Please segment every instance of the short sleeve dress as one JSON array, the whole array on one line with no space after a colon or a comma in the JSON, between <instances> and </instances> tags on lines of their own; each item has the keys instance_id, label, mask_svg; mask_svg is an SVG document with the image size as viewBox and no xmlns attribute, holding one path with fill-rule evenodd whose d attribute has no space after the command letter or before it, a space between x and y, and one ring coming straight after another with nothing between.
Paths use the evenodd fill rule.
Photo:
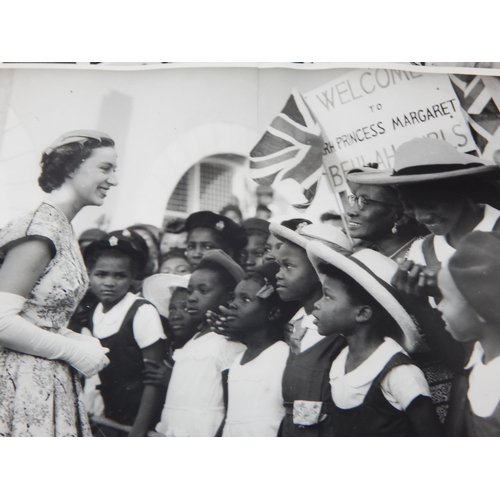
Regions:
<instances>
[{"instance_id":1,"label":"short sleeve dress","mask_svg":"<svg viewBox=\"0 0 500 500\"><path fill-rule=\"evenodd\" d=\"M77 371L63 361L47 359L13 351L0 346L0 436L91 436L90 428L83 401L81 386ZM20 314L26 320L45 330L58 334L67 324L88 285L88 279L85 267L72 226L60 209L44 201L38 208L10 222L0 233L0 263L8 250L24 239L42 238L52 243L54 255L27 299Z\"/></svg>"}]
</instances>

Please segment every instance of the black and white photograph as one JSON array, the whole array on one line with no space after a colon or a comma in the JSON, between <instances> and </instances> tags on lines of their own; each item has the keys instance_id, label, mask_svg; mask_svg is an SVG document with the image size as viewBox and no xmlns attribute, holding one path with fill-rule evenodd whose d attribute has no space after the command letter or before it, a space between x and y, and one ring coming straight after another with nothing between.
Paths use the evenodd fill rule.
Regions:
<instances>
[{"instance_id":1,"label":"black and white photograph","mask_svg":"<svg viewBox=\"0 0 500 500\"><path fill-rule=\"evenodd\" d=\"M270 63L250 64L131 63L3 64L0 68L0 435L6 437L461 437L500 436L500 318L498 305L500 264L500 63L411 62L360 64Z\"/></svg>"}]
</instances>

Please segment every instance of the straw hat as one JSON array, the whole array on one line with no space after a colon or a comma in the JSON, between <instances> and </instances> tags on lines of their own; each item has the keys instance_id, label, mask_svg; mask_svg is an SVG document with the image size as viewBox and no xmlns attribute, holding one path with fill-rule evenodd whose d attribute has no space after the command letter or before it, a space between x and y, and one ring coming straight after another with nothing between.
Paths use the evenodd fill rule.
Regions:
<instances>
[{"instance_id":1,"label":"straw hat","mask_svg":"<svg viewBox=\"0 0 500 500\"><path fill-rule=\"evenodd\" d=\"M476 175L481 175L495 177L500 177L500 169L498 165L482 160L475 156L461 153L452 145L443 140L427 138L416 138L403 144L396 150L394 162L394 170L379 170L365 169L361 172L352 172L347 174L347 181L358 184L404 184L420 182L424 182Z\"/></svg>"},{"instance_id":2,"label":"straw hat","mask_svg":"<svg viewBox=\"0 0 500 500\"><path fill-rule=\"evenodd\" d=\"M308 256L319 275L320 282L326 277L318 272L318 264L323 263L330 264L346 273L367 291L394 319L404 333L404 348L410 353L421 343L417 325L408 312L403 297L390 283L392 278L398 267L397 263L378 252L368 249L361 250L348 257L327 247L321 243L311 241L307 246Z\"/></svg>"},{"instance_id":3,"label":"straw hat","mask_svg":"<svg viewBox=\"0 0 500 500\"><path fill-rule=\"evenodd\" d=\"M280 224L271 223L269 227L271 233L282 240L287 240L305 249L308 242L313 240L320 241L324 244L333 247L339 247L344 250L351 252L353 247L346 235L338 228L331 225L319 224L302 224L294 231Z\"/></svg>"},{"instance_id":4,"label":"straw hat","mask_svg":"<svg viewBox=\"0 0 500 500\"><path fill-rule=\"evenodd\" d=\"M190 275L183 275L165 274L161 273L159 274L155 274L145 279L143 283L142 291L144 298L153 304L157 309L160 314L166 318L169 316L169 306L173 291L177 288L187 288L189 281Z\"/></svg>"}]
</instances>

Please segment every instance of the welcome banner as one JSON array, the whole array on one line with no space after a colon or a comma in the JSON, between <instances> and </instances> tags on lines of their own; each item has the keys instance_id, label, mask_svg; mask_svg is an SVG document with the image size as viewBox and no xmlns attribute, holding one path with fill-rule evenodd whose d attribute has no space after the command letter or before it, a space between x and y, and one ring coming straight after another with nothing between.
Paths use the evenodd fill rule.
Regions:
<instances>
[{"instance_id":1,"label":"welcome banner","mask_svg":"<svg viewBox=\"0 0 500 500\"><path fill-rule=\"evenodd\" d=\"M343 172L370 163L378 163L380 168L392 168L395 151L399 145L416 137L433 137L450 142L462 152L478 151L471 135L459 102L447 75L418 73L409 71L379 68L356 70L311 91L303 95L306 102L320 123L327 139L324 150L324 163L337 192L346 189Z\"/></svg>"}]
</instances>

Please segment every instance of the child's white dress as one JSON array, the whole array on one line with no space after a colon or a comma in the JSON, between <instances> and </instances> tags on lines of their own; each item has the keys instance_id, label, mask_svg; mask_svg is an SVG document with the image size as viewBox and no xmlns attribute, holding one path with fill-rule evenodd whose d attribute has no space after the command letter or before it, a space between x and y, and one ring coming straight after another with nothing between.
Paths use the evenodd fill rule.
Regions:
<instances>
[{"instance_id":1,"label":"child's white dress","mask_svg":"<svg viewBox=\"0 0 500 500\"><path fill-rule=\"evenodd\" d=\"M175 350L174 357L175 362L168 388L165 404L160 421L156 428L158 432L167 436L175 437L190 436L211 437L215 436L224 418L225 410L223 395L222 372L230 367L237 355L245 349L244 345L238 342L229 341L224 337L212 331L203 335L197 334L180 349Z\"/></svg>"},{"instance_id":2,"label":"child's white dress","mask_svg":"<svg viewBox=\"0 0 500 500\"><path fill-rule=\"evenodd\" d=\"M278 341L266 349L254 359L242 365L240 364L244 353L240 353L231 366L228 379L229 391L229 398L228 411L223 433L223 437L276 437L281 422L285 414L282 393L282 378L289 352L289 346L282 341Z\"/></svg>"}]
</instances>

